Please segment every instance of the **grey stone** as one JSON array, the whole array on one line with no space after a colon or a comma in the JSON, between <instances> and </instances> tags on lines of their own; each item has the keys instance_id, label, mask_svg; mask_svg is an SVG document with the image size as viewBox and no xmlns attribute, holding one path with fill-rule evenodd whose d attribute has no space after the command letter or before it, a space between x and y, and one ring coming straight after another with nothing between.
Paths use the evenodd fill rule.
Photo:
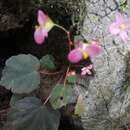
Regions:
<instances>
[{"instance_id":1,"label":"grey stone","mask_svg":"<svg viewBox=\"0 0 130 130\"><path fill-rule=\"evenodd\" d=\"M85 110L84 114L81 119L85 130L115 130L119 128L119 127L128 123L130 123L130 90L129 85L128 83L128 87L124 92L122 89L125 84L128 77L126 74L127 67L128 63L127 64L128 53L130 49L129 40L127 44L123 43L119 37L117 36L113 36L109 33L108 29L109 25L113 22L115 18L115 14L120 8L120 1L112 0L86 0L86 6L87 12L83 27L82 34L86 40L94 39L98 39L100 42L102 46L102 53L98 56L97 57L92 59L92 60L94 67L95 73L94 77L89 80L89 84L86 84L86 88L82 88L81 92L83 96L87 96L84 98L85 104ZM129 14L130 6L128 7L127 7L125 11L126 17L130 16ZM126 4L130 5L130 1L126 1L129 2Z\"/></svg>"}]
</instances>

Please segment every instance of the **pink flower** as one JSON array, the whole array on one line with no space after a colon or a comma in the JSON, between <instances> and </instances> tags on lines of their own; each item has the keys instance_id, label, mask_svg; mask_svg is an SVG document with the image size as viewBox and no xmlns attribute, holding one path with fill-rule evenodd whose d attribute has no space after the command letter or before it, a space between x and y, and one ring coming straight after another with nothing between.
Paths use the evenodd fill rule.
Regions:
<instances>
[{"instance_id":1,"label":"pink flower","mask_svg":"<svg viewBox=\"0 0 130 130\"><path fill-rule=\"evenodd\" d=\"M67 75L68 77L71 76L75 76L76 74L76 72L75 71L71 71L70 72L69 71Z\"/></svg>"},{"instance_id":2,"label":"pink flower","mask_svg":"<svg viewBox=\"0 0 130 130\"><path fill-rule=\"evenodd\" d=\"M39 27L35 30L34 34L34 38L37 44L42 44L44 41L47 36L48 38L48 32L40 27Z\"/></svg>"},{"instance_id":3,"label":"pink flower","mask_svg":"<svg viewBox=\"0 0 130 130\"><path fill-rule=\"evenodd\" d=\"M41 25L45 25L45 24L49 18L46 14L45 16L45 14L42 10L38 10L37 19L37 20L40 26Z\"/></svg>"},{"instance_id":4,"label":"pink flower","mask_svg":"<svg viewBox=\"0 0 130 130\"><path fill-rule=\"evenodd\" d=\"M101 47L97 41L92 41L90 45L86 47L86 51L90 57L94 57L100 54L101 50Z\"/></svg>"},{"instance_id":5,"label":"pink flower","mask_svg":"<svg viewBox=\"0 0 130 130\"><path fill-rule=\"evenodd\" d=\"M38 9L37 20L39 25L37 26L36 27L34 34L34 39L37 44L41 44L46 40L44 39L48 37L48 32L53 28L54 24L50 18L46 15L45 14L43 11L39 10Z\"/></svg>"},{"instance_id":6,"label":"pink flower","mask_svg":"<svg viewBox=\"0 0 130 130\"><path fill-rule=\"evenodd\" d=\"M78 49L73 49L68 55L68 60L72 63L78 63L82 58L82 52Z\"/></svg>"},{"instance_id":7,"label":"pink flower","mask_svg":"<svg viewBox=\"0 0 130 130\"><path fill-rule=\"evenodd\" d=\"M82 68L81 71L81 76L87 75L85 74L91 75L93 73L90 71L93 67L91 63L90 65Z\"/></svg>"},{"instance_id":8,"label":"pink flower","mask_svg":"<svg viewBox=\"0 0 130 130\"><path fill-rule=\"evenodd\" d=\"M80 41L80 42L77 43L76 48L71 51L70 52L68 55L68 60L72 63L78 63L79 61L84 59L84 60L88 58L90 55L90 57L94 57L100 54L101 50L101 47L97 41L91 41L90 44L87 44Z\"/></svg>"},{"instance_id":9,"label":"pink flower","mask_svg":"<svg viewBox=\"0 0 130 130\"><path fill-rule=\"evenodd\" d=\"M127 42L128 38L128 29L130 29L130 19L126 19L121 15L123 14L118 13L116 14L116 18L115 22L112 23L109 28L110 33L114 35L119 35L124 42Z\"/></svg>"}]
</instances>

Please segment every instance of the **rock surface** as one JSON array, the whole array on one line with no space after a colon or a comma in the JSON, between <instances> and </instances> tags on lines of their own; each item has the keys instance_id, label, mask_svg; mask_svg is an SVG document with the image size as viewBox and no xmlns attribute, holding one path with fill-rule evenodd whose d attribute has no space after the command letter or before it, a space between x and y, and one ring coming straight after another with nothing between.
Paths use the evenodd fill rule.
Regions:
<instances>
[{"instance_id":1,"label":"rock surface","mask_svg":"<svg viewBox=\"0 0 130 130\"><path fill-rule=\"evenodd\" d=\"M82 93L85 97L84 99L85 103L85 111L81 119L85 130L118 130L122 126L130 123L130 93L129 74L130 70L128 68L129 55L128 53L130 49L129 40L127 44L123 43L118 36L111 36L108 31L109 25L114 21L116 12L121 11L125 14L125 17L129 17L130 5L130 1L120 0L86 0L86 4L87 12L83 27L82 34L85 39L97 39L101 42L102 48L102 53L97 57L91 60L94 64L95 76L91 78L89 84L87 84L85 90L81 89Z\"/></svg>"}]
</instances>

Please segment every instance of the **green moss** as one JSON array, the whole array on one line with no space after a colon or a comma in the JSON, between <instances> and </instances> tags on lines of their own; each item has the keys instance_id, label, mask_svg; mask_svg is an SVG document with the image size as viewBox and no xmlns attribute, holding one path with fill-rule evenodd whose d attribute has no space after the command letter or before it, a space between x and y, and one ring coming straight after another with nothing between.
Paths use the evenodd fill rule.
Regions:
<instances>
[{"instance_id":1,"label":"green moss","mask_svg":"<svg viewBox=\"0 0 130 130\"><path fill-rule=\"evenodd\" d=\"M128 7L128 5L127 0L120 0L120 6L119 7L121 11L125 11Z\"/></svg>"}]
</instances>

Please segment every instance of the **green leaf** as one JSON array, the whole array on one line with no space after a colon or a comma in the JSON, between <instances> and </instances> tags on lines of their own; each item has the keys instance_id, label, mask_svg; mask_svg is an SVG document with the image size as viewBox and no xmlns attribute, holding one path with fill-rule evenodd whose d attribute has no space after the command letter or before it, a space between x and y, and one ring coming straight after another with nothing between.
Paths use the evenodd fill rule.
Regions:
<instances>
[{"instance_id":1,"label":"green leaf","mask_svg":"<svg viewBox=\"0 0 130 130\"><path fill-rule=\"evenodd\" d=\"M53 56L49 55L46 55L42 57L40 61L41 67L42 68L51 70L56 69L56 67L54 63L54 59Z\"/></svg>"},{"instance_id":2,"label":"green leaf","mask_svg":"<svg viewBox=\"0 0 130 130\"><path fill-rule=\"evenodd\" d=\"M72 84L76 83L77 80L77 76L75 75L70 75L72 76L68 76L67 79L67 81L70 83L74 83Z\"/></svg>"},{"instance_id":3,"label":"green leaf","mask_svg":"<svg viewBox=\"0 0 130 130\"><path fill-rule=\"evenodd\" d=\"M40 64L38 59L35 57L29 54L28 55L22 54L21 55L13 56L6 61L6 64L2 74L2 79L1 77L0 85L5 86L5 88L10 89L14 93L18 93L20 94L25 93L29 93L36 89L40 83L40 74L38 72L39 67L40 69Z\"/></svg>"},{"instance_id":4,"label":"green leaf","mask_svg":"<svg viewBox=\"0 0 130 130\"><path fill-rule=\"evenodd\" d=\"M12 106L7 118L6 129L7 130L58 130L59 123L60 119L60 113L58 111L50 109L43 105L39 99L35 97L27 97L21 100L20 100L13 105L15 106Z\"/></svg>"},{"instance_id":5,"label":"green leaf","mask_svg":"<svg viewBox=\"0 0 130 130\"><path fill-rule=\"evenodd\" d=\"M29 97L35 95L33 93L29 94L31 93L27 94L13 94L10 100L10 106L12 106L18 101L26 97Z\"/></svg>"},{"instance_id":6,"label":"green leaf","mask_svg":"<svg viewBox=\"0 0 130 130\"><path fill-rule=\"evenodd\" d=\"M66 105L67 104L75 102L74 101L73 97L74 97L73 93L74 95L72 87L68 85L67 86L61 85L63 84L59 84L55 86L52 91L51 95L50 102L53 108L56 109L61 108L61 107Z\"/></svg>"},{"instance_id":7,"label":"green leaf","mask_svg":"<svg viewBox=\"0 0 130 130\"><path fill-rule=\"evenodd\" d=\"M10 101L10 106L12 106L18 101L25 97L25 95L21 94L13 94Z\"/></svg>"},{"instance_id":8,"label":"green leaf","mask_svg":"<svg viewBox=\"0 0 130 130\"><path fill-rule=\"evenodd\" d=\"M85 110L85 106L82 95L79 95L75 108L75 113L74 111L75 115L81 116Z\"/></svg>"}]
</instances>

